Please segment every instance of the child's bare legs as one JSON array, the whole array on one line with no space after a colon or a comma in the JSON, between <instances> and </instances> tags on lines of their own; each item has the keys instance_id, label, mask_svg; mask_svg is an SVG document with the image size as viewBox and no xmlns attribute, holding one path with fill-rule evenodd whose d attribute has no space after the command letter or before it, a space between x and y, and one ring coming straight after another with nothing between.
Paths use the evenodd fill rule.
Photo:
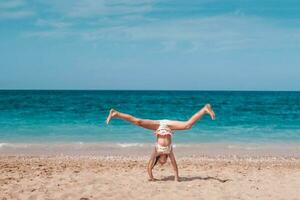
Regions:
<instances>
[{"instance_id":1,"label":"child's bare legs","mask_svg":"<svg viewBox=\"0 0 300 200\"><path fill-rule=\"evenodd\" d=\"M216 119L215 118L215 114L210 104L206 104L205 106L192 116L189 120L185 121L179 121L169 120L168 122L168 126L173 130L184 130L189 129L199 120L206 114L209 114L212 120ZM155 120L141 119L135 117L131 115L119 112L113 109L111 109L106 121L107 123L108 124L112 118L119 118L130 122L138 126L140 126L147 129L156 130L159 126L159 121Z\"/></svg>"},{"instance_id":2,"label":"child's bare legs","mask_svg":"<svg viewBox=\"0 0 300 200\"><path fill-rule=\"evenodd\" d=\"M179 181L178 167L177 166L176 160L174 155L173 150L172 150L169 155L171 162L172 165L174 170L175 176L174 180L177 181Z\"/></svg>"},{"instance_id":3,"label":"child's bare legs","mask_svg":"<svg viewBox=\"0 0 300 200\"><path fill-rule=\"evenodd\" d=\"M168 122L168 126L173 130L184 130L189 129L199 120L206 114L209 114L212 120L216 119L215 118L215 114L210 104L206 104L205 106L192 116L189 120L185 121L177 121L169 120Z\"/></svg>"},{"instance_id":4,"label":"child's bare legs","mask_svg":"<svg viewBox=\"0 0 300 200\"><path fill-rule=\"evenodd\" d=\"M134 124L138 126L140 126L147 129L156 130L159 126L159 121L154 120L142 119L137 118L131 115L119 112L113 109L111 109L106 121L107 125L109 123L112 118L117 118L125 120Z\"/></svg>"}]
</instances>

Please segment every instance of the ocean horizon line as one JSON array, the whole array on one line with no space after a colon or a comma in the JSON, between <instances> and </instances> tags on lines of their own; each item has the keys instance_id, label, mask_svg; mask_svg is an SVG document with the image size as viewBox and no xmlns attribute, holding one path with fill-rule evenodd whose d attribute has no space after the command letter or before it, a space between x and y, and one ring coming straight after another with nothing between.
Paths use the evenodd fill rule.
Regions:
<instances>
[{"instance_id":1,"label":"ocean horizon line","mask_svg":"<svg viewBox=\"0 0 300 200\"><path fill-rule=\"evenodd\" d=\"M180 89L0 89L0 91L127 91L140 92L138 91L147 92L192 92L300 92L300 90L238 90L230 89L226 90L212 89L207 90L205 89L194 89L190 90Z\"/></svg>"}]
</instances>

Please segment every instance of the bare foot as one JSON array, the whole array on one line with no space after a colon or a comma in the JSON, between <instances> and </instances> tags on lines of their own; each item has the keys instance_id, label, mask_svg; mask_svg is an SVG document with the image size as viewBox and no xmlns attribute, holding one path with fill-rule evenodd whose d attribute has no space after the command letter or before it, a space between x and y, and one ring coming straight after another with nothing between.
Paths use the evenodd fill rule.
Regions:
<instances>
[{"instance_id":1,"label":"bare foot","mask_svg":"<svg viewBox=\"0 0 300 200\"><path fill-rule=\"evenodd\" d=\"M112 109L111 109L108 116L106 120L106 123L109 124L109 123L114 116L116 116L117 112L116 110Z\"/></svg>"},{"instance_id":2,"label":"bare foot","mask_svg":"<svg viewBox=\"0 0 300 200\"><path fill-rule=\"evenodd\" d=\"M174 180L174 181L179 182L180 182L180 181L179 177L175 177Z\"/></svg>"},{"instance_id":3,"label":"bare foot","mask_svg":"<svg viewBox=\"0 0 300 200\"><path fill-rule=\"evenodd\" d=\"M148 181L153 182L158 180L154 178L149 178Z\"/></svg>"},{"instance_id":4,"label":"bare foot","mask_svg":"<svg viewBox=\"0 0 300 200\"><path fill-rule=\"evenodd\" d=\"M210 104L206 104L205 107L206 112L209 114L212 120L215 120L215 114Z\"/></svg>"}]
</instances>

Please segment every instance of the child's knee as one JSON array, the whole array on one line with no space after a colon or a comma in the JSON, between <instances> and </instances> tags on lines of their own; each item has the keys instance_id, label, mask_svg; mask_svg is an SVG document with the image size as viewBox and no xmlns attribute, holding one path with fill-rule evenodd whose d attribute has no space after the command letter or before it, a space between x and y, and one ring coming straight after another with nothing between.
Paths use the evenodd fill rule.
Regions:
<instances>
[{"instance_id":1,"label":"child's knee","mask_svg":"<svg viewBox=\"0 0 300 200\"><path fill-rule=\"evenodd\" d=\"M192 128L192 124L188 122L184 124L184 129L191 129Z\"/></svg>"},{"instance_id":2,"label":"child's knee","mask_svg":"<svg viewBox=\"0 0 300 200\"><path fill-rule=\"evenodd\" d=\"M135 125L141 126L142 122L142 120L140 119L135 119L134 122Z\"/></svg>"}]
</instances>

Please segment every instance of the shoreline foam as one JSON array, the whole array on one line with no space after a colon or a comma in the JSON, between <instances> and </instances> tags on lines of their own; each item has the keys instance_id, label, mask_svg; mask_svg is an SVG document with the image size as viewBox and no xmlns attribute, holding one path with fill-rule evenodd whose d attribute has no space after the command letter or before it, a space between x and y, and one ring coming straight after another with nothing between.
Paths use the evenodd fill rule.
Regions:
<instances>
[{"instance_id":1,"label":"shoreline foam","mask_svg":"<svg viewBox=\"0 0 300 200\"><path fill-rule=\"evenodd\" d=\"M153 143L99 143L69 142L71 143L0 143L0 155L62 155L79 156L81 155L92 156L96 155L101 156L117 156L115 155L126 156L130 155L137 156L149 156L154 146ZM189 156L223 156L227 157L234 156L250 157L263 156L291 157L300 158L300 147L299 143L278 143L276 144L272 143L266 144L258 143L256 144L252 143L248 144L242 143L227 143L213 143L187 144L177 143L173 145L175 154L180 157Z\"/></svg>"}]
</instances>

